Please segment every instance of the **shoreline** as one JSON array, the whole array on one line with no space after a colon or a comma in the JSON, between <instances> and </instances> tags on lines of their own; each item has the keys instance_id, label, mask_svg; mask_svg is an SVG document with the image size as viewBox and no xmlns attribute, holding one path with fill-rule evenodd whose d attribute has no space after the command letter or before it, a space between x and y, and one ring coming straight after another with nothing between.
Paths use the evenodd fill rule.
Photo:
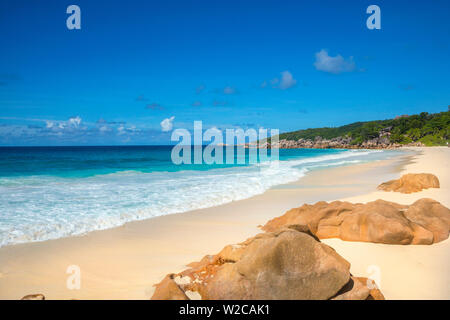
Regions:
<instances>
[{"instance_id":1,"label":"shoreline","mask_svg":"<svg viewBox=\"0 0 450 320\"><path fill-rule=\"evenodd\" d=\"M381 182L398 177L401 169L410 164L413 158L419 156L417 149L414 155L400 155L388 160L381 160L360 164L322 169L310 171L297 182L275 187L260 195L214 207L131 222L119 227L91 232L85 235L30 243L11 245L0 248L0 260L7 262L0 265L0 299L19 299L26 294L35 293L42 293L49 299L148 299L152 294L154 289L153 284L158 283L167 273L179 271L185 268L185 264L199 259L206 254L213 254L228 244L242 241L249 237L261 232L257 227L271 218L281 215L290 208L321 200L330 201L352 196L367 194ZM67 275L66 270L69 265L78 265L82 271L81 290L67 290L66 285ZM345 181L345 184L329 184L333 176L335 181Z\"/></svg>"},{"instance_id":2,"label":"shoreline","mask_svg":"<svg viewBox=\"0 0 450 320\"><path fill-rule=\"evenodd\" d=\"M321 150L300 150L296 151L282 150L279 163L263 162L259 164L249 163L229 165L214 164L210 166L205 163L185 167L176 165L166 158L162 164L143 164L133 167L134 162L116 166L103 170L92 156L93 152L89 152L86 160L81 155L86 151L80 150L71 156L71 151L47 155L56 159L67 156L77 163L78 170L70 167L63 171L64 164L55 159L56 170L32 161L23 169L29 173L23 175L18 173L19 167L10 175L5 171L1 182L2 192L0 199L4 213L1 218L0 247L22 243L36 242L81 235L94 231L110 229L132 221L139 221L163 215L183 213L192 210L218 206L229 202L242 200L263 193L273 186L294 182L304 176L305 172L313 170L318 166L332 166L369 161L391 157L399 153L391 151ZM167 145L160 151L149 148L148 156L156 152L155 159L163 153L167 157L171 152ZM115 150L108 150L105 157L120 157ZM135 150L125 157L131 158L138 157L140 151ZM36 171L27 169L28 166L36 167Z\"/></svg>"},{"instance_id":3,"label":"shoreline","mask_svg":"<svg viewBox=\"0 0 450 320\"><path fill-rule=\"evenodd\" d=\"M66 238L82 236L92 232L101 231L120 227L128 223L146 220L168 215L179 214L195 210L212 208L227 204L232 202L245 200L263 194L273 188L277 188L280 186L296 184L298 180L304 179L305 174L312 171L335 167L344 167L350 165L351 160L346 164L329 164L314 166L315 161L306 162L297 174L285 175L283 179L276 179L275 175L270 175L271 181L268 187L266 185L260 190L255 192L248 190L248 185L243 184L246 189L240 192L235 192L238 196L234 195L222 194L222 200L214 200L206 199L207 203L192 203L191 199L188 197L183 206L175 204L176 209L166 209L165 205L161 209L162 213L154 215L143 213L142 215L140 211L147 211L149 207L144 206L133 208L127 211L127 208L122 208L123 212L118 216L116 212L113 216L95 220L95 214L94 218L88 221L82 220L82 227L77 228L72 225L72 230L64 227L64 221L53 227L63 230L51 234L52 229L34 229L34 236L31 230L25 232L19 237L15 237L15 230L6 232L2 235L8 234L13 235L9 240L7 237L0 237L0 248L13 245L48 241ZM336 155L335 161L340 161L341 157L343 162L349 161L347 159L355 156L355 154L347 153L351 150L343 149ZM320 154L314 156L311 160L318 160L324 158L320 161L326 161L328 156L334 157L336 154ZM99 176L112 175L118 175L120 180L120 174L134 172L133 170L127 171L121 171L99 174ZM100 207L104 204L103 210L109 208L107 203L91 203L89 204ZM297 157L280 162L294 162L299 160ZM230 168L212 168L212 171L217 170L225 170L232 169L236 169L232 167ZM81 178L94 178L98 175L89 175ZM72 198L76 195L70 194L66 194L67 198ZM37 224L47 224L41 219ZM367 162L377 161L379 159L369 159ZM229 185L233 186L232 188L239 190L235 185L227 183ZM164 203L157 197L154 201ZM144 187L151 190L151 184ZM81 200L83 195L76 194ZM69 208L60 208L61 211L67 210ZM358 163L367 163L357 159ZM18 214L26 214L28 212L19 212ZM370 150L364 150L364 153L371 152ZM142 171L136 171L145 174L148 172ZM144 199L142 203L149 205ZM262 170L259 175L264 176ZM224 175L220 171L218 175ZM147 197L144 194L141 199ZM19 235L23 228L18 231ZM304 158L300 158L301 163ZM246 181L251 181L251 177ZM85 214L80 216L90 216ZM175 198L180 196L178 193ZM185 172L191 172L189 169ZM221 185L216 182L215 185ZM77 217L72 215L73 219ZM85 205L83 208L88 209ZM155 171L160 174L162 172ZM197 170L192 170L193 173ZM295 166L289 168L291 169L295 167ZM256 184L258 189L258 182ZM71 226L69 220L69 227ZM28 209L33 210L34 208Z\"/></svg>"}]
</instances>

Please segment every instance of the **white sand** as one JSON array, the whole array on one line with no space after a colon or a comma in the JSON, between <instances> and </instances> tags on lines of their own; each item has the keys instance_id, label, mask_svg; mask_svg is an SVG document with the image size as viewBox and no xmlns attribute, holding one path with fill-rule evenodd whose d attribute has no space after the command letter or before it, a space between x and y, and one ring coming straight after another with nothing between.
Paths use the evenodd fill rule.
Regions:
<instances>
[{"instance_id":1,"label":"white sand","mask_svg":"<svg viewBox=\"0 0 450 320\"><path fill-rule=\"evenodd\" d=\"M360 276L372 276L378 283L383 293L387 299L450 299L450 239L433 245L390 245L355 242L348 242L337 239L327 239L322 241L328 244L351 263L351 273ZM413 162L405 166L398 176L408 173L433 173L440 179L440 189L429 189L411 194L404 194L393 192L376 191L363 195L341 199L346 201L363 203L379 199L405 204L411 204L415 201L422 198L431 198L440 202L450 208L450 173L449 169L450 149L446 147L435 147L431 148L414 148L421 153L414 158Z\"/></svg>"}]
</instances>

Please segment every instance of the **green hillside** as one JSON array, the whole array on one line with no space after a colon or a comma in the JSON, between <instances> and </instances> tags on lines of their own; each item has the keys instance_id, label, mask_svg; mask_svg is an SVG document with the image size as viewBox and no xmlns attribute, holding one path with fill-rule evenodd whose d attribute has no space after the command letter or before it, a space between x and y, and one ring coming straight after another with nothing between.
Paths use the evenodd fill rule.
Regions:
<instances>
[{"instance_id":1,"label":"green hillside","mask_svg":"<svg viewBox=\"0 0 450 320\"><path fill-rule=\"evenodd\" d=\"M431 114L425 112L415 115L398 117L394 119L363 122L358 122L338 127L327 127L301 130L280 134L280 140L284 139L289 140L308 139L312 140L316 137L319 136L325 139L329 139L348 136L352 138L351 144L357 145L368 140L379 137L381 131L390 132L390 141L393 143L407 144L413 142L421 142L427 146L444 145L448 143L450 135L450 111Z\"/></svg>"}]
</instances>

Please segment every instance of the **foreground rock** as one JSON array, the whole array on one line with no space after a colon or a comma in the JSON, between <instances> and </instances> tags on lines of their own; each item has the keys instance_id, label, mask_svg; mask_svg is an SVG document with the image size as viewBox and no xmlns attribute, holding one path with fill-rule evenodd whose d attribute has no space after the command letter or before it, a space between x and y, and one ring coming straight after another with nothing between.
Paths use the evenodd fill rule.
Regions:
<instances>
[{"instance_id":1,"label":"foreground rock","mask_svg":"<svg viewBox=\"0 0 450 320\"><path fill-rule=\"evenodd\" d=\"M422 173L420 174L407 174L403 175L400 179L394 180L389 181L381 184L378 187L379 190L388 191L393 191L407 194L420 191L424 189L433 188L440 188L439 179L433 174Z\"/></svg>"},{"instance_id":2,"label":"foreground rock","mask_svg":"<svg viewBox=\"0 0 450 320\"><path fill-rule=\"evenodd\" d=\"M286 226L294 224L306 226L319 238L323 239L330 238L338 238L349 241L358 241L391 244L430 244L439 242L448 239L450 223L450 210L434 200L423 198L410 205L402 205L382 200L378 200L364 204L354 204L347 202L336 201L329 203L321 201L313 205L307 204L290 210L282 216L271 220L261 228L266 231L275 231Z\"/></svg>"},{"instance_id":3,"label":"foreground rock","mask_svg":"<svg viewBox=\"0 0 450 320\"><path fill-rule=\"evenodd\" d=\"M170 274L164 278L162 282L156 285L156 289L152 299L183 299L196 298L208 300L215 299L318 299L382 299L382 294L367 288L363 281L358 281L358 287L352 284L356 282L351 276L349 270L350 264L340 256L330 247L322 243L311 234L307 228L299 226L291 226L275 232L262 233L239 244L226 246L220 253L214 256L206 256L199 262L189 264L190 268L178 274Z\"/></svg>"}]
</instances>

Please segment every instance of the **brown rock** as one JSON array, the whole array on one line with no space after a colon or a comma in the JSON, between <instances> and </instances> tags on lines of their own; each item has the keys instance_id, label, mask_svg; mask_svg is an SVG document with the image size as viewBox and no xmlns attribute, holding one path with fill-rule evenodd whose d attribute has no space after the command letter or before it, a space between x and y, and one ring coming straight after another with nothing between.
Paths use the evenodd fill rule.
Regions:
<instances>
[{"instance_id":1,"label":"brown rock","mask_svg":"<svg viewBox=\"0 0 450 320\"><path fill-rule=\"evenodd\" d=\"M371 289L370 292L369 297L365 300L385 300L385 298L381 291L378 289Z\"/></svg>"},{"instance_id":2,"label":"brown rock","mask_svg":"<svg viewBox=\"0 0 450 320\"><path fill-rule=\"evenodd\" d=\"M360 282L363 286L365 286L370 289L369 290L369 296L365 299L368 300L385 300L384 296L374 281L365 277L353 277L356 281Z\"/></svg>"},{"instance_id":3,"label":"brown rock","mask_svg":"<svg viewBox=\"0 0 450 320\"><path fill-rule=\"evenodd\" d=\"M448 238L449 234L450 218L450 210L436 201L431 199L424 198L419 200L418 200L404 212L405 217L410 221L433 234L433 241L434 243L442 241Z\"/></svg>"},{"instance_id":4,"label":"brown rock","mask_svg":"<svg viewBox=\"0 0 450 320\"><path fill-rule=\"evenodd\" d=\"M354 277L352 276L348 283L344 286L336 296L331 299L334 300L385 300L384 296L373 281L367 278L363 277Z\"/></svg>"},{"instance_id":5,"label":"brown rock","mask_svg":"<svg viewBox=\"0 0 450 320\"><path fill-rule=\"evenodd\" d=\"M301 225L306 226L319 238L338 238L348 241L359 241L392 244L430 244L442 241L448 238L450 223L450 210L432 199L422 199L409 206L381 200L377 200L366 204L354 204L347 202L336 201L329 203L321 201L313 205L306 204L298 208L291 209L282 216L272 219L263 226L263 230L272 232L289 225Z\"/></svg>"},{"instance_id":6,"label":"brown rock","mask_svg":"<svg viewBox=\"0 0 450 320\"><path fill-rule=\"evenodd\" d=\"M349 264L328 247L318 242L307 234L289 230L281 233L272 238L259 239L248 245L241 259L236 264L231 264L219 271L209 284L205 293L207 299L325 299L329 298L347 282L349 277Z\"/></svg>"},{"instance_id":7,"label":"brown rock","mask_svg":"<svg viewBox=\"0 0 450 320\"><path fill-rule=\"evenodd\" d=\"M370 294L370 290L364 282L359 280L355 277L351 277L349 281L340 291L337 296L333 297L332 300L366 300Z\"/></svg>"},{"instance_id":8,"label":"brown rock","mask_svg":"<svg viewBox=\"0 0 450 320\"><path fill-rule=\"evenodd\" d=\"M411 243L412 244L417 244L417 245L421 244L428 245L433 243L434 237L433 233L419 225L413 223L412 226L414 237Z\"/></svg>"},{"instance_id":9,"label":"brown rock","mask_svg":"<svg viewBox=\"0 0 450 320\"><path fill-rule=\"evenodd\" d=\"M407 174L403 175L400 179L394 180L389 181L381 184L378 187L379 190L388 191L392 191L404 193L411 193L420 191L424 189L433 188L440 188L439 179L433 174L422 173L420 174Z\"/></svg>"},{"instance_id":10,"label":"brown rock","mask_svg":"<svg viewBox=\"0 0 450 320\"><path fill-rule=\"evenodd\" d=\"M407 244L411 242L414 237L413 231L408 220L401 214L401 208L390 202L378 200L356 208L353 214L347 214L340 225L340 239L348 241L359 241L380 243L403 244ZM328 235L324 234L324 238Z\"/></svg>"},{"instance_id":11,"label":"brown rock","mask_svg":"<svg viewBox=\"0 0 450 320\"><path fill-rule=\"evenodd\" d=\"M155 285L156 287L155 291L152 297L152 300L189 300L189 299L182 289L178 285L174 280L174 275L169 273L159 284Z\"/></svg>"},{"instance_id":12,"label":"brown rock","mask_svg":"<svg viewBox=\"0 0 450 320\"><path fill-rule=\"evenodd\" d=\"M21 300L45 300L45 296L42 294L29 294L31 295L27 295L21 298Z\"/></svg>"},{"instance_id":13,"label":"brown rock","mask_svg":"<svg viewBox=\"0 0 450 320\"><path fill-rule=\"evenodd\" d=\"M177 291L172 288L174 283L170 282L172 289L167 284L170 275L158 284L153 299L173 299L173 294L179 295L178 289L184 292L191 291L199 293L202 299L326 299L334 297L350 279L350 264L340 256L330 247L322 243L309 234L309 229L295 226L270 233L262 233L235 246L227 246L215 257L207 256L198 263L191 264L191 268L184 271L177 275L171 275L172 279L176 276L191 279L187 282L176 286ZM303 233L295 228L304 229Z\"/></svg>"}]
</instances>

